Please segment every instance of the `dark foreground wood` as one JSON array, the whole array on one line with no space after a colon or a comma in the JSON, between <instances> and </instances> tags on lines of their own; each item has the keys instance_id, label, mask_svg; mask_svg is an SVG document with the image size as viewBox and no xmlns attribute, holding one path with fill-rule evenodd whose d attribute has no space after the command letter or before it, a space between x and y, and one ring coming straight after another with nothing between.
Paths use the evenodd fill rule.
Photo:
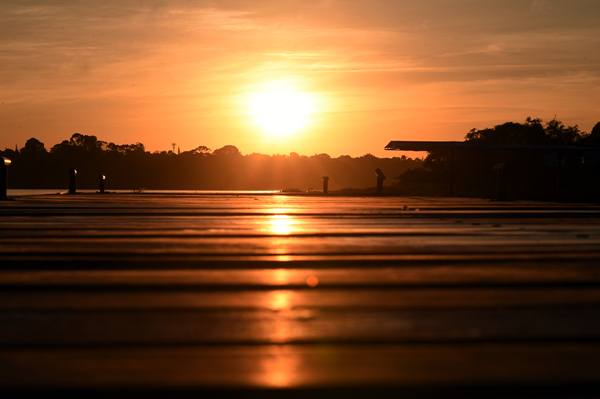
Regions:
<instances>
[{"instance_id":1,"label":"dark foreground wood","mask_svg":"<svg viewBox=\"0 0 600 399\"><path fill-rule=\"evenodd\" d=\"M26 197L0 204L0 390L11 396L51 391L62 396L105 395L112 397L236 396L251 397L374 397L475 395L489 397L594 397L600 395L600 206L495 202L465 199L453 199L223 195L138 195L118 194Z\"/></svg>"}]
</instances>

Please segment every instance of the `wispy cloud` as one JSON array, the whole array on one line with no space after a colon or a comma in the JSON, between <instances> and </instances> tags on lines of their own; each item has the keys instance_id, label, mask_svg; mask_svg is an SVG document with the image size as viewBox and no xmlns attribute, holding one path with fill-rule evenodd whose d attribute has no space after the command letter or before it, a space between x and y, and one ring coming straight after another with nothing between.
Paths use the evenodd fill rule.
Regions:
<instances>
[{"instance_id":1,"label":"wispy cloud","mask_svg":"<svg viewBox=\"0 0 600 399\"><path fill-rule=\"evenodd\" d=\"M333 135L356 132L374 120L386 126L415 127L424 114L436 115L427 119L431 126L451 134L477 120L524 116L527 110L557 112L560 107L584 126L596 118L600 96L600 2L593 0L508 0L500 3L468 0L394 1L376 0L362 1L328 0L309 2L256 0L190 1L179 0L146 2L109 0L101 2L57 0L49 1L6 0L0 3L0 94L0 139L19 127L21 132L49 129L55 132L81 123L109 128L116 132L139 125L139 130L153 131L174 123L190 141L197 130L216 130L230 134L232 142L243 130L229 98L253 82L288 74L305 78L313 90L336 99L330 110L331 115L346 115L347 120L331 119L328 126ZM450 113L449 109L470 109L479 116L469 118L465 112ZM73 117L78 113L88 113L88 119ZM151 146L154 135L145 140Z\"/></svg>"}]
</instances>

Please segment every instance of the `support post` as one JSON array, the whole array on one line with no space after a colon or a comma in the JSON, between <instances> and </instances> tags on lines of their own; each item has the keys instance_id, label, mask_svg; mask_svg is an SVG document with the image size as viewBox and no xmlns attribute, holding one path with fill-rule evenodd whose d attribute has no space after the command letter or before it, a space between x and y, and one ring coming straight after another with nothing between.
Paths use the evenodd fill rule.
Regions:
<instances>
[{"instance_id":1,"label":"support post","mask_svg":"<svg viewBox=\"0 0 600 399\"><path fill-rule=\"evenodd\" d=\"M104 174L100 174L99 177L99 187L98 192L102 194L106 193L105 192L105 185L106 177Z\"/></svg>"},{"instance_id":2,"label":"support post","mask_svg":"<svg viewBox=\"0 0 600 399\"><path fill-rule=\"evenodd\" d=\"M8 184L7 176L7 172L8 166L13 162L8 158L4 157L0 157L0 200L8 200L7 191L7 182Z\"/></svg>"},{"instance_id":3,"label":"support post","mask_svg":"<svg viewBox=\"0 0 600 399\"><path fill-rule=\"evenodd\" d=\"M77 189L76 178L78 172L75 168L71 168L70 170L69 168L69 186L68 193L71 194L75 194L77 193Z\"/></svg>"},{"instance_id":4,"label":"support post","mask_svg":"<svg viewBox=\"0 0 600 399\"><path fill-rule=\"evenodd\" d=\"M322 177L323 181L323 194L328 194L328 186L329 178L328 176L324 176Z\"/></svg>"}]
</instances>

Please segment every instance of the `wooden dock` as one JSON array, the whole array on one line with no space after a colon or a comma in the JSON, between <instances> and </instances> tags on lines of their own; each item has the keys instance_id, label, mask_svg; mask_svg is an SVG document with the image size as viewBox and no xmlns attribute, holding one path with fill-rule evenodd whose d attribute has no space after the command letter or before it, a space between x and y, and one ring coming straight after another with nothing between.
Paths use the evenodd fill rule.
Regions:
<instances>
[{"instance_id":1,"label":"wooden dock","mask_svg":"<svg viewBox=\"0 0 600 399\"><path fill-rule=\"evenodd\" d=\"M400 395L441 397L471 392L479 396L576 396L591 391L600 394L600 206L527 203L497 203L481 200L384 197L339 197L260 195L85 194L24 197L0 203L0 391L15 394L51 389L65 395L89 390L110 395L172 397L204 393L249 397L396 397Z\"/></svg>"}]
</instances>

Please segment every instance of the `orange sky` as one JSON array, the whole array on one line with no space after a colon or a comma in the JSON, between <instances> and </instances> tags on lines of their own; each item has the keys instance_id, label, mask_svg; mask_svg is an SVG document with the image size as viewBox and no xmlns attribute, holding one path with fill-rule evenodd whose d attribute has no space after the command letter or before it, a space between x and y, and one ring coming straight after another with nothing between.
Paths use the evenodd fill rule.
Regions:
<instances>
[{"instance_id":1,"label":"orange sky","mask_svg":"<svg viewBox=\"0 0 600 399\"><path fill-rule=\"evenodd\" d=\"M183 151L202 144L214 148L233 143L244 153L320 153L360 155L370 153L390 156L382 148L391 139L461 139L469 129L486 127L508 120L522 121L527 115L561 119L588 131L600 118L600 2L594 0L442 1L343 0L299 1L98 1L2 1L0 9L0 146L15 147L34 135L48 147L78 131L119 143L143 142L149 150L167 150L174 141ZM258 85L276 79L292 79L319 101L307 127L285 140L266 137L252 122L242 99Z\"/></svg>"}]
</instances>

